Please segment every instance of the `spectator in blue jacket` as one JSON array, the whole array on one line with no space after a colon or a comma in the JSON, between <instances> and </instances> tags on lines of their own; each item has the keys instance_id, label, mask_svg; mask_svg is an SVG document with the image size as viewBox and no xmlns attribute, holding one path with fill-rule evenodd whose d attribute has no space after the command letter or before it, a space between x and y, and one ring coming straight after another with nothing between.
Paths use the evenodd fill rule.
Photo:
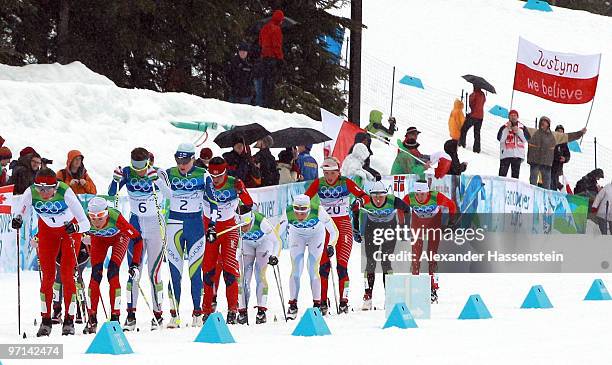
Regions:
<instances>
[{"instance_id":1,"label":"spectator in blue jacket","mask_svg":"<svg viewBox=\"0 0 612 365\"><path fill-rule=\"evenodd\" d=\"M318 179L318 165L316 161L310 154L311 148L312 150L312 145L301 145L297 147L298 154L296 162L299 168L302 179L300 179L304 181Z\"/></svg>"}]
</instances>

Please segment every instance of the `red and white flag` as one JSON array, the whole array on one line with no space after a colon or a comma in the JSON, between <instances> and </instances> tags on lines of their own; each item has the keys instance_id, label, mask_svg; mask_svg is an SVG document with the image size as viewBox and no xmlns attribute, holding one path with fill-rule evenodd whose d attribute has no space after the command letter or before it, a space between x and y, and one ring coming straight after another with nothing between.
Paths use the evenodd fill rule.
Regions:
<instances>
[{"instance_id":1,"label":"red and white flag","mask_svg":"<svg viewBox=\"0 0 612 365\"><path fill-rule=\"evenodd\" d=\"M330 141L324 143L324 157L333 156L343 161L348 154L348 152L353 145L357 133L366 132L358 126L346 120L345 119L323 109L321 110L323 133L333 139Z\"/></svg>"},{"instance_id":2,"label":"red and white flag","mask_svg":"<svg viewBox=\"0 0 612 365\"><path fill-rule=\"evenodd\" d=\"M594 98L597 86L601 54L591 55L581 55L551 51L546 50L520 37L519 42L513 89L519 91L531 94L557 103L570 104L579 104L588 103Z\"/></svg>"},{"instance_id":3,"label":"red and white flag","mask_svg":"<svg viewBox=\"0 0 612 365\"><path fill-rule=\"evenodd\" d=\"M14 185L8 185L6 186L0 187L0 214L11 214L12 210L13 191Z\"/></svg>"}]
</instances>

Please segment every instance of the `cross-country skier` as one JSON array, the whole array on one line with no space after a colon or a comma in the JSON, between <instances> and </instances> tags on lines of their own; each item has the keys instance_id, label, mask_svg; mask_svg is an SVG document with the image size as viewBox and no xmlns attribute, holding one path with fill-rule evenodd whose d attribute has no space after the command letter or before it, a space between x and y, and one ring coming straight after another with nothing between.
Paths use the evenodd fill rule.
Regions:
<instances>
[{"instance_id":1,"label":"cross-country skier","mask_svg":"<svg viewBox=\"0 0 612 365\"><path fill-rule=\"evenodd\" d=\"M455 215L457 210L455 202L448 198L442 193L435 191L431 191L427 182L423 181L417 181L414 185L414 191L404 197L404 201L410 205L412 211L411 220L411 228L414 233L420 228L422 234L419 235L412 247L412 254L415 259L412 263L412 275L419 275L420 269L420 259L425 242L427 240L427 250L429 258L433 254L437 253L439 244L441 238L442 222L442 217L443 213L448 213L449 217L448 224L452 226L455 219ZM428 269L431 280L431 297L432 303L437 302L439 285L434 275L437 268L437 262L433 260L428 262ZM427 228L430 232L424 232Z\"/></svg>"},{"instance_id":2,"label":"cross-country skier","mask_svg":"<svg viewBox=\"0 0 612 365\"><path fill-rule=\"evenodd\" d=\"M350 179L340 175L340 162L334 157L327 157L322 164L324 176L313 181L304 194L312 198L318 194L321 206L331 217L339 231L339 237L336 249L337 265L337 270L339 281L339 291L340 299L339 312L348 313L348 297L349 287L348 264L353 242L353 229L351 225L349 198L351 194L356 198L352 205L358 208L369 202L367 194ZM324 249L320 269L322 293L321 298L321 311L324 316L328 310L327 292L329 275L331 267L330 258Z\"/></svg>"},{"instance_id":3,"label":"cross-country skier","mask_svg":"<svg viewBox=\"0 0 612 365\"><path fill-rule=\"evenodd\" d=\"M236 253L238 248L238 233L236 209L240 203L252 208L253 201L244 184L241 180L227 175L227 164L223 158L215 157L209 161L209 169L214 185L214 193L218 208L218 213L216 226L219 231L234 228L226 232L215 241L207 243L202 266L204 277L204 287L203 310L206 319L213 310L213 296L215 292L215 279L219 273L221 266L226 289L226 296L228 304L228 311L226 320L227 324L237 324L237 319L239 284L240 275L238 262Z\"/></svg>"},{"instance_id":4,"label":"cross-country skier","mask_svg":"<svg viewBox=\"0 0 612 365\"><path fill-rule=\"evenodd\" d=\"M157 194L159 183L157 171L149 160L150 154L146 149L139 147L131 151L131 164L127 167L115 169L108 192L108 196L116 196L122 187L126 186L130 204L130 214L129 223L139 231L144 243L143 256L146 251L148 266L148 272L150 280L154 315L156 317L152 321L152 329L156 329L162 322L163 284L160 273L163 255L162 251L163 245L162 233L165 228L164 223L165 219L161 219L158 205L162 203L163 197ZM136 324L136 311L139 291L138 287L139 283L133 281L130 276L127 283L127 316L123 329L127 331L134 331ZM133 239L128 246L128 266L132 266L134 261L140 262L139 272L143 272L144 257L140 257L135 260L134 253L134 243Z\"/></svg>"},{"instance_id":5,"label":"cross-country skier","mask_svg":"<svg viewBox=\"0 0 612 365\"><path fill-rule=\"evenodd\" d=\"M237 322L240 324L244 324L248 322L248 304L250 296L250 282L252 276L255 270L257 306L258 310L256 317L256 324L266 323L266 310L268 290L268 286L266 270L268 265L278 265L278 257L281 247L280 239L273 226L263 214L253 211L251 207L246 205L238 206L238 224L242 224L241 229L242 239L241 249L243 268L243 278L241 278L241 283L242 287L239 294L239 310Z\"/></svg>"},{"instance_id":6,"label":"cross-country skier","mask_svg":"<svg viewBox=\"0 0 612 365\"><path fill-rule=\"evenodd\" d=\"M365 273L365 292L363 298L364 302L361 310L372 310L372 295L375 279L375 273L377 262L376 253L381 252L382 261L380 261L383 274L383 285L385 282L386 275L392 273L392 266L390 261L384 255L393 253L395 249L396 239L386 240L381 244L375 243L374 236L374 232L382 230L395 230L398 224L404 224L404 217L409 214L410 208L403 200L389 193L386 185L381 181L376 181L370 189L370 201L360 210L364 212L364 223L365 231L363 247L366 260ZM359 211L355 211L353 223L356 230L359 230Z\"/></svg>"},{"instance_id":7,"label":"cross-country skier","mask_svg":"<svg viewBox=\"0 0 612 365\"><path fill-rule=\"evenodd\" d=\"M36 337L49 336L52 328L51 314L53 294L53 286L56 268L55 261L60 250L64 253L61 258L61 274L63 286L64 307L68 309L63 322L62 335L74 335L74 325L73 318L76 309L74 272L76 263L76 253L80 243L81 234L89 230L90 224L84 211L77 197L67 184L57 181L55 172L48 168L41 168L35 177L34 184L25 190L20 201L15 208L17 215L12 221L12 228L20 229L23 223L23 216L28 217L30 210L34 209L38 216L38 236L39 242L38 251L42 276L40 292L42 321Z\"/></svg>"},{"instance_id":8,"label":"cross-country skier","mask_svg":"<svg viewBox=\"0 0 612 365\"><path fill-rule=\"evenodd\" d=\"M139 268L143 247L143 241L140 234L123 216L119 211L113 208L108 208L107 200L98 196L88 202L88 216L91 223L91 227L88 233L91 238L91 246L90 251L92 270L89 284L90 306L88 322L82 333L86 334L97 333L97 309L100 299L100 285L103 274L103 266L108 250L112 247L112 252L107 270L107 277L109 284L109 293L111 314L110 321L119 321L120 312L121 288L119 277L119 271L127 250L129 241L134 240L134 258L129 268L129 275L134 281L139 275Z\"/></svg>"},{"instance_id":9,"label":"cross-country skier","mask_svg":"<svg viewBox=\"0 0 612 365\"><path fill-rule=\"evenodd\" d=\"M321 278L319 274L319 266L324 249L327 256L332 258L339 235L338 230L334 222L324 208L315 204L311 204L310 197L302 194L295 197L291 206L286 209L285 213L281 219L279 231L286 235L292 261L292 270L290 280L290 297L287 319L296 319L298 310L297 301L300 287L300 283L305 257L306 248L308 248L307 264L313 298L313 307L321 307ZM326 231L329 237L327 246L325 243Z\"/></svg>"},{"instance_id":10,"label":"cross-country skier","mask_svg":"<svg viewBox=\"0 0 612 365\"><path fill-rule=\"evenodd\" d=\"M189 274L191 281L191 294L193 303L192 326L201 326L203 322L201 306L202 280L201 265L204 252L205 242L214 242L216 238L215 224L217 215L217 206L214 195L214 189L211 177L204 169L194 166L195 145L189 143L182 143L178 147L174 156L178 166L165 170L159 170L160 177L160 187L170 202L170 210L168 218L166 233L166 241L168 245L168 257L172 283L169 288L174 290L174 300L176 307L171 310L171 318L167 326L169 328L176 328L180 326L180 321L178 309L180 304L181 288L181 279L183 267L184 257L187 256L189 267ZM208 216L212 217L207 228L205 237L202 214L205 202Z\"/></svg>"}]
</instances>

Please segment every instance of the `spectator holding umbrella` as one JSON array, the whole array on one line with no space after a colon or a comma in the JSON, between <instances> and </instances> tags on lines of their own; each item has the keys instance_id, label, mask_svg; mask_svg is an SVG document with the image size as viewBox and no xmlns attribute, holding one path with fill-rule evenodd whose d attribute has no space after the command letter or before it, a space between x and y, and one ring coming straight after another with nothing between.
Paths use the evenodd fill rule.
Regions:
<instances>
[{"instance_id":1,"label":"spectator holding umbrella","mask_svg":"<svg viewBox=\"0 0 612 365\"><path fill-rule=\"evenodd\" d=\"M7 185L9 177L8 174L8 166L12 157L12 153L8 147L2 146L0 149L0 186L4 186Z\"/></svg>"},{"instance_id":2,"label":"spectator holding umbrella","mask_svg":"<svg viewBox=\"0 0 612 365\"><path fill-rule=\"evenodd\" d=\"M519 113L515 110L511 110L509 113L509 121L498 130L497 138L500 142L500 159L499 176L507 176L508 170L511 169L511 174L512 178L518 179L520 174L520 168L525 156L525 147L529 135L526 131L523 125L518 122Z\"/></svg>"},{"instance_id":3,"label":"spectator holding umbrella","mask_svg":"<svg viewBox=\"0 0 612 365\"><path fill-rule=\"evenodd\" d=\"M275 159L271 153L270 150L274 142L272 137L269 135L257 141L255 147L261 150L254 155L254 160L255 164L259 169L261 176L261 186L271 186L279 184L279 172L278 172Z\"/></svg>"},{"instance_id":4,"label":"spectator holding umbrella","mask_svg":"<svg viewBox=\"0 0 612 365\"><path fill-rule=\"evenodd\" d=\"M234 137L232 151L227 152L222 155L227 164L227 174L234 177L238 178L244 182L246 186L250 188L259 186L261 182L261 176L257 168L254 163L249 151L248 145L245 144L244 137L238 135Z\"/></svg>"},{"instance_id":5,"label":"spectator holding umbrella","mask_svg":"<svg viewBox=\"0 0 612 365\"><path fill-rule=\"evenodd\" d=\"M554 155L553 164L551 170L551 190L558 190L562 189L564 185L559 180L560 176L564 175L563 166L570 160L571 154L567 143L563 143L556 145ZM564 128L562 125L558 125L555 129L555 132L564 133Z\"/></svg>"},{"instance_id":6,"label":"spectator holding umbrella","mask_svg":"<svg viewBox=\"0 0 612 365\"><path fill-rule=\"evenodd\" d=\"M484 105L486 101L486 97L483 91L475 85L473 91L469 96L469 103L470 111L467 116L465 122L461 128L460 145L465 148L466 144L467 133L470 128L474 127L474 137L473 152L480 153L481 148L480 143L480 132L484 115Z\"/></svg>"},{"instance_id":7,"label":"spectator holding umbrella","mask_svg":"<svg viewBox=\"0 0 612 365\"><path fill-rule=\"evenodd\" d=\"M529 132L530 136L528 144L528 148L527 161L530 166L530 184L537 185L538 181L538 177L541 173L542 179L542 187L545 189L551 189L551 172L554 156L554 150L556 146L561 143L566 143L581 138L586 132L586 128L576 132L566 133L553 132L550 128L551 121L548 117L542 116L539 121L539 128L526 128Z\"/></svg>"}]
</instances>

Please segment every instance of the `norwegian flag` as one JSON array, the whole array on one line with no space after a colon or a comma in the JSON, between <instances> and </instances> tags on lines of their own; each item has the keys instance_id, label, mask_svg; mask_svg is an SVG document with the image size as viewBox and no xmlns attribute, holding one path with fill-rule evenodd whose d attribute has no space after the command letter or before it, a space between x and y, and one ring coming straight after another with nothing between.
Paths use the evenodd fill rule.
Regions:
<instances>
[{"instance_id":1,"label":"norwegian flag","mask_svg":"<svg viewBox=\"0 0 612 365\"><path fill-rule=\"evenodd\" d=\"M6 185L8 186L0 187L0 214L11 214L12 208L11 203L13 196L13 191L14 185Z\"/></svg>"},{"instance_id":2,"label":"norwegian flag","mask_svg":"<svg viewBox=\"0 0 612 365\"><path fill-rule=\"evenodd\" d=\"M393 188L395 192L404 192L405 188L405 181L406 177L404 176L393 176Z\"/></svg>"}]
</instances>

